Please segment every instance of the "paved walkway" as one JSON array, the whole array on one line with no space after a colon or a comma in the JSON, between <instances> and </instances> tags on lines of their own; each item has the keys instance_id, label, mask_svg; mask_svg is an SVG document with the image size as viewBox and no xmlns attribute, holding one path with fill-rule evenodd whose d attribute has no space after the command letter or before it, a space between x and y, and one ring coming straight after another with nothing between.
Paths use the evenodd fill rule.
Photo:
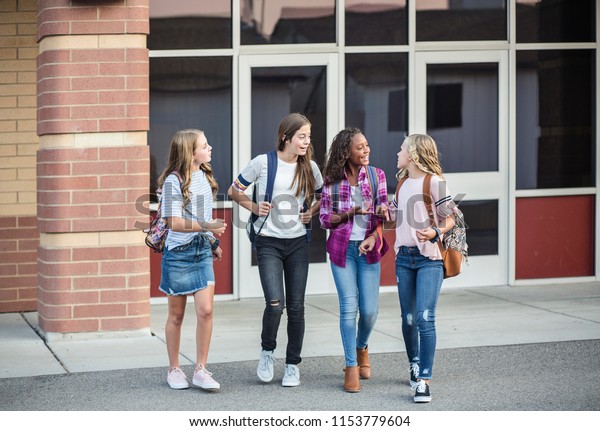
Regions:
<instances>
[{"instance_id":1,"label":"paved walkway","mask_svg":"<svg viewBox=\"0 0 600 431\"><path fill-rule=\"evenodd\" d=\"M456 289L442 290L437 311L438 349L525 344L577 340L600 339L600 283L589 283L578 285L558 285ZM16 313L0 314L0 378L153 367L164 367L168 365L164 336L167 307L162 304L151 306L151 332L128 333L128 337L77 336L54 339L46 343L37 335L37 313ZM264 303L262 299L215 302L213 338L208 364L256 360L259 354L261 317ZM339 356L341 362L342 350L338 324L338 304L336 295L315 295L306 298L306 333L303 352L303 357ZM380 313L370 344L370 353L384 353L404 351L397 294L390 292L380 294ZM193 364L195 359L195 322L193 304L189 304L183 326L181 347L182 365ZM279 347L286 344L285 317L279 332ZM286 348L282 347L275 352L281 359Z\"/></svg>"},{"instance_id":2,"label":"paved walkway","mask_svg":"<svg viewBox=\"0 0 600 431\"><path fill-rule=\"evenodd\" d=\"M35 332L37 313L11 313L0 316L0 410L177 410L354 410L393 410L414 409L406 379L406 360L401 334L397 294L381 293L380 315L369 346L373 355L374 379L365 383L359 396L341 391L343 359L338 324L337 296L329 295L307 297L307 326L300 388L283 388L274 381L269 392L254 376L258 356L262 300L216 301L213 338L208 367L223 385L219 394L208 394L200 390L171 391L164 380L168 363L164 341L165 305L152 305L152 330L123 337L65 337L44 342ZM600 283L442 290L438 311L438 354L436 358L434 403L421 409L458 410L600 410ZM181 353L183 369L189 373L193 370L195 321L191 306L184 322ZM282 323L277 365L282 372L285 341L285 318Z\"/></svg>"}]
</instances>

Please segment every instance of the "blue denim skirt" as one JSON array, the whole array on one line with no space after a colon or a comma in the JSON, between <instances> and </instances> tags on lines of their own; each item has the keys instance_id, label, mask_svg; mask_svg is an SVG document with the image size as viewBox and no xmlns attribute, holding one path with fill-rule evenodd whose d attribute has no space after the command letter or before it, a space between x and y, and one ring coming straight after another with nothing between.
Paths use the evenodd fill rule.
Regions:
<instances>
[{"instance_id":1,"label":"blue denim skirt","mask_svg":"<svg viewBox=\"0 0 600 431\"><path fill-rule=\"evenodd\" d=\"M213 266L213 258L210 244L208 238L203 235L196 235L190 243L175 247L169 250L165 249L163 251L161 267L161 278L159 290L168 295L183 295L192 294L200 290L205 288L210 284L214 285L215 281Z\"/></svg>"}]
</instances>

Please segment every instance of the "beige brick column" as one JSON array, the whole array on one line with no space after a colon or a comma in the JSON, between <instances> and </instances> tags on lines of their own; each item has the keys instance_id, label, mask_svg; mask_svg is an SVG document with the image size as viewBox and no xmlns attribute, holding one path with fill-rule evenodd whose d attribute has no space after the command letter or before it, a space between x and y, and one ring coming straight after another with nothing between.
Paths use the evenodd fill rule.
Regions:
<instances>
[{"instance_id":1,"label":"beige brick column","mask_svg":"<svg viewBox=\"0 0 600 431\"><path fill-rule=\"evenodd\" d=\"M149 152L147 144L147 131L149 126L148 57L146 38L149 29L148 0L98 1L74 2L67 0L38 1L38 25L39 55L37 59L37 131L40 138L40 149L37 155L37 208L40 243L38 254L38 313L40 326L48 338L65 334L114 331L149 332L149 253L136 222L147 222L147 217L136 210L136 202L149 192Z\"/></svg>"},{"instance_id":2,"label":"beige brick column","mask_svg":"<svg viewBox=\"0 0 600 431\"><path fill-rule=\"evenodd\" d=\"M36 161L35 157L39 142L36 132L36 58L38 51L36 40L36 2L32 0L0 1L0 312L35 311L37 304L36 298L37 284L37 250L39 239L36 217Z\"/></svg>"}]
</instances>

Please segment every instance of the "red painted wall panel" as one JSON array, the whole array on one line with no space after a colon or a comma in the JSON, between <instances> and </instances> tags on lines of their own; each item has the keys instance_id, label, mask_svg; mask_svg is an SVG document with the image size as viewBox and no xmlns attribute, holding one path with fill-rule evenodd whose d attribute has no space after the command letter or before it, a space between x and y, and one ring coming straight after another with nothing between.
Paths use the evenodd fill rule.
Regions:
<instances>
[{"instance_id":1,"label":"red painted wall panel","mask_svg":"<svg viewBox=\"0 0 600 431\"><path fill-rule=\"evenodd\" d=\"M223 252L221 261L214 261L214 269L216 281L216 294L229 294L233 293L232 263L233 254L232 253L232 221L232 209L219 209L213 211L213 218L224 218L228 226L226 232L219 238ZM166 295L158 290L161 274L161 260L162 254L156 253L149 249L150 256L151 290L151 297L163 297Z\"/></svg>"},{"instance_id":2,"label":"red painted wall panel","mask_svg":"<svg viewBox=\"0 0 600 431\"><path fill-rule=\"evenodd\" d=\"M395 229L392 229L384 231L384 237L390 247L388 251L381 261L381 271L380 282L381 286L396 286L397 284L396 280L395 265L395 253L393 248L395 240Z\"/></svg>"},{"instance_id":3,"label":"red painted wall panel","mask_svg":"<svg viewBox=\"0 0 600 431\"><path fill-rule=\"evenodd\" d=\"M594 275L594 225L594 216L595 212L594 195L578 196L545 197L535 198L518 198L516 202L516 279L524 279L570 277Z\"/></svg>"}]
</instances>

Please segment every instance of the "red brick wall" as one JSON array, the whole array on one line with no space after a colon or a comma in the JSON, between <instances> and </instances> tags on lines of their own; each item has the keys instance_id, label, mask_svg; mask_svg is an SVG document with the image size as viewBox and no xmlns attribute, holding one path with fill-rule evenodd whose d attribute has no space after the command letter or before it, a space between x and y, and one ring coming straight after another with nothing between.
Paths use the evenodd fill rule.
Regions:
<instances>
[{"instance_id":1,"label":"red brick wall","mask_svg":"<svg viewBox=\"0 0 600 431\"><path fill-rule=\"evenodd\" d=\"M38 31L40 54L37 59L37 130L40 137L40 150L37 156L38 227L41 233L37 268L39 276L38 305L39 324L43 331L59 333L134 330L149 328L149 299L150 281L148 251L138 226L147 222L147 216L137 210L138 201L149 193L149 151L146 138L149 123L148 60L145 37L148 30L148 1L97 1L75 2L60 0L38 1Z\"/></svg>"},{"instance_id":2,"label":"red brick wall","mask_svg":"<svg viewBox=\"0 0 600 431\"><path fill-rule=\"evenodd\" d=\"M148 115L148 51L144 48L106 49L83 49L55 50L44 52L38 57L38 134L66 133L105 132L132 130L147 130L149 122Z\"/></svg>"},{"instance_id":3,"label":"red brick wall","mask_svg":"<svg viewBox=\"0 0 600 431\"><path fill-rule=\"evenodd\" d=\"M135 222L147 223L147 218L137 211L136 202L139 197L148 194L149 174L149 146L66 149L42 149L38 154L38 219L40 232L74 232L135 230Z\"/></svg>"},{"instance_id":4,"label":"red brick wall","mask_svg":"<svg viewBox=\"0 0 600 431\"><path fill-rule=\"evenodd\" d=\"M37 273L37 249L39 241L36 218L32 215L22 217L8 217L0 218L0 311L5 312L29 311L36 309Z\"/></svg>"}]
</instances>

